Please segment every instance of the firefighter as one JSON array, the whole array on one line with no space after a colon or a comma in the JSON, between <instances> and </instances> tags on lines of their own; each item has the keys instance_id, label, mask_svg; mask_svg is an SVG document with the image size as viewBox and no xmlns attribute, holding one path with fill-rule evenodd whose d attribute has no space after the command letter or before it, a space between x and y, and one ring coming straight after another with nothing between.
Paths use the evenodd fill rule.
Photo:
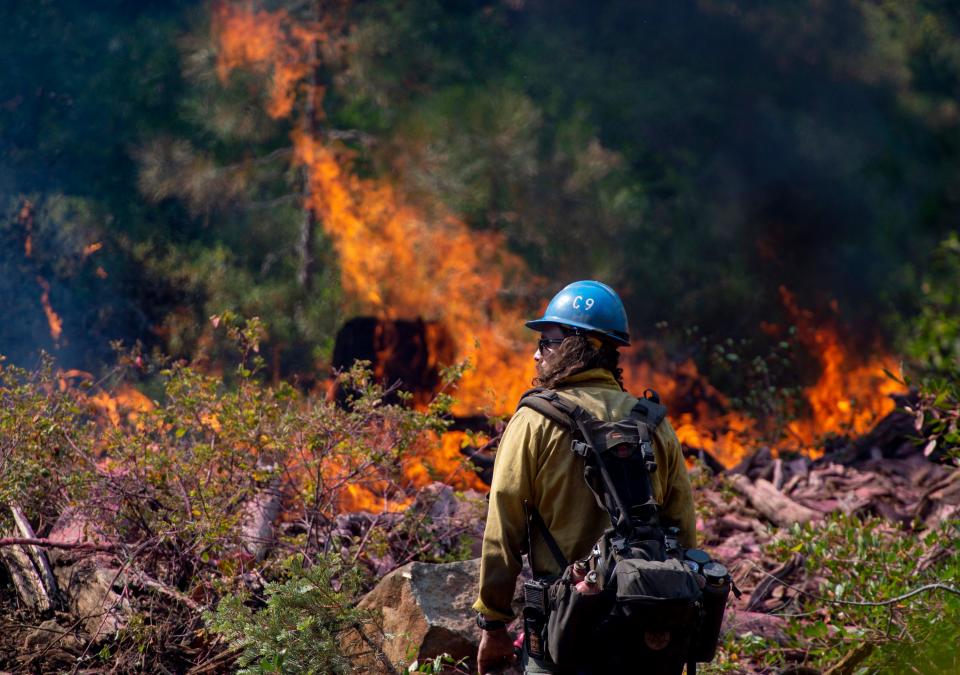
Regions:
<instances>
[{"instance_id":1,"label":"firefighter","mask_svg":"<svg viewBox=\"0 0 960 675\"><path fill-rule=\"evenodd\" d=\"M479 674L484 675L514 661L514 644L505 626L515 617L511 605L527 542L524 500L535 506L568 561L584 557L609 525L609 514L598 504L583 478L583 460L572 453L570 433L526 406L515 413L504 431L495 462L483 543L478 598L474 605L482 633L477 657ZM579 281L566 286L551 301L542 317L525 324L541 334L534 357L537 373L535 385L555 390L601 420L617 420L626 417L638 400L623 390L618 348L630 343L625 309L617 293L598 281ZM658 470L653 474L654 496L661 509L661 522L679 527L681 545L695 547L695 515L691 490L679 441L670 423L664 420L656 429L653 439ZM543 569L532 570L536 577L562 573L544 541L534 539L534 562ZM555 673L549 662L535 660L524 653L524 668L527 673Z\"/></svg>"}]
</instances>

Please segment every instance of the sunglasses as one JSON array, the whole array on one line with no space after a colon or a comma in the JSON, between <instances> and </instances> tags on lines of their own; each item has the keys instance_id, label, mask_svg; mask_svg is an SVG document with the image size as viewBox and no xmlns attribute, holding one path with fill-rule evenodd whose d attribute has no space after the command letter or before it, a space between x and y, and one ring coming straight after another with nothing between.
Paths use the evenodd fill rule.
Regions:
<instances>
[{"instance_id":1,"label":"sunglasses","mask_svg":"<svg viewBox=\"0 0 960 675\"><path fill-rule=\"evenodd\" d=\"M544 352L553 345L557 345L563 342L564 338L558 338L550 339L552 338L541 337L538 342L538 350L542 353Z\"/></svg>"}]
</instances>

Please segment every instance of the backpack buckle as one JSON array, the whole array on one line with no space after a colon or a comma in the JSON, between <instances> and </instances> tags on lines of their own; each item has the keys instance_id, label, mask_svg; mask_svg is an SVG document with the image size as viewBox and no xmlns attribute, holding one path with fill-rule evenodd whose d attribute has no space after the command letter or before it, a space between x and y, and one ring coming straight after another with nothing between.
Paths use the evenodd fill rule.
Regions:
<instances>
[{"instance_id":1,"label":"backpack buckle","mask_svg":"<svg viewBox=\"0 0 960 675\"><path fill-rule=\"evenodd\" d=\"M646 468L649 473L655 473L657 466L655 458L655 454L650 442L645 440L640 442L640 449L642 458L645 463Z\"/></svg>"},{"instance_id":2,"label":"backpack buckle","mask_svg":"<svg viewBox=\"0 0 960 675\"><path fill-rule=\"evenodd\" d=\"M571 449L573 453L579 456L586 458L590 456L590 446L586 443L582 441L577 440L573 440L571 444Z\"/></svg>"}]
</instances>

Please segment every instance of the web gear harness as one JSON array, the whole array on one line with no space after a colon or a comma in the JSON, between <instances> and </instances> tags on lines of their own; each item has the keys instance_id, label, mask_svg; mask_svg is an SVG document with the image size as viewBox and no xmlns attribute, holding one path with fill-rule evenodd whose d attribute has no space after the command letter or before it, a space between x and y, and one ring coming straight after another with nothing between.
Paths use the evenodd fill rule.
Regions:
<instances>
[{"instance_id":1,"label":"web gear harness","mask_svg":"<svg viewBox=\"0 0 960 675\"><path fill-rule=\"evenodd\" d=\"M604 422L550 389L533 389L525 393L517 407L529 407L568 431L572 435L571 451L584 459L584 478L598 505L610 515L610 525L586 557L569 565L536 508L525 501L530 566L535 569L532 538L539 533L564 573L557 577L535 579L524 584L525 605L523 614L526 652L534 658L545 660L562 672L620 669L632 670L642 661L646 673L679 673L686 664L688 674L695 672L695 663L713 660L724 610L732 584L726 568L698 549L685 550L678 545L678 528L662 527L650 477L657 469L651 434L667 415L655 392L647 390L623 420Z\"/></svg>"}]
</instances>

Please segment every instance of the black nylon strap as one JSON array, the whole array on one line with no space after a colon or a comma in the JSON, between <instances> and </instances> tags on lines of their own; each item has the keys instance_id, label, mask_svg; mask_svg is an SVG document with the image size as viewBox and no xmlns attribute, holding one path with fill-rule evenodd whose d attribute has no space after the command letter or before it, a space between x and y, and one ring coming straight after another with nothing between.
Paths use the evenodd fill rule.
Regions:
<instances>
[{"instance_id":1,"label":"black nylon strap","mask_svg":"<svg viewBox=\"0 0 960 675\"><path fill-rule=\"evenodd\" d=\"M570 418L562 412L549 400L545 397L538 395L529 395L522 398L517 408L527 407L532 409L569 431L573 431L574 427Z\"/></svg>"},{"instance_id":2,"label":"black nylon strap","mask_svg":"<svg viewBox=\"0 0 960 675\"><path fill-rule=\"evenodd\" d=\"M528 500L524 500L523 505L526 518L528 545L528 556L531 569L536 569L533 551L534 550L532 533L534 527L540 530L545 542L563 571L569 564L536 508L530 504Z\"/></svg>"},{"instance_id":3,"label":"black nylon strap","mask_svg":"<svg viewBox=\"0 0 960 675\"><path fill-rule=\"evenodd\" d=\"M630 416L638 419L646 423L651 429L655 429L666 416L667 408L651 399L643 398L638 400L637 404L631 410Z\"/></svg>"}]
</instances>

